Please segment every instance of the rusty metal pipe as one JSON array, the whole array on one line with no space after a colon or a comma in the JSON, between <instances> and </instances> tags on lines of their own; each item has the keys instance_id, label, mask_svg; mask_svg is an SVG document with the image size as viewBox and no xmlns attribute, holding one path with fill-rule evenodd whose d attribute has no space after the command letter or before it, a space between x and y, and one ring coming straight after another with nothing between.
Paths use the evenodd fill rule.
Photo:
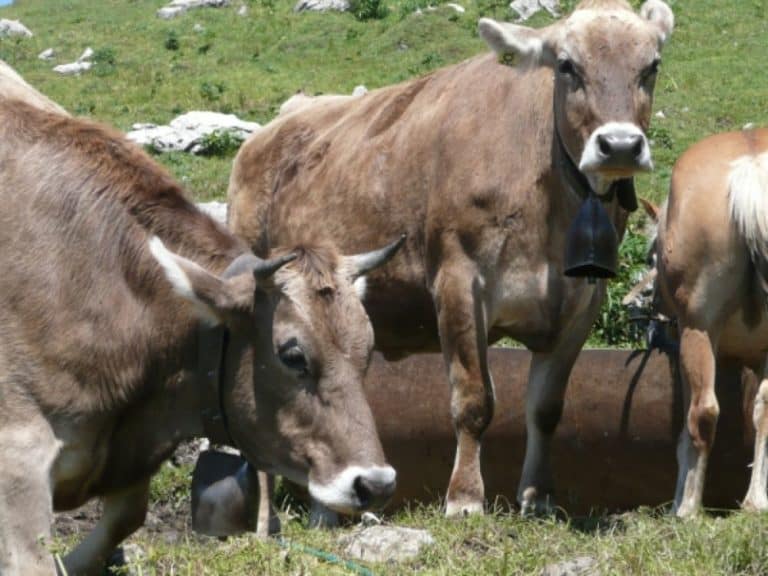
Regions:
<instances>
[{"instance_id":1,"label":"rusty metal pipe","mask_svg":"<svg viewBox=\"0 0 768 576\"><path fill-rule=\"evenodd\" d=\"M655 352L646 357L629 351L583 350L572 373L567 392L563 417L553 439L552 453L558 504L574 515L596 510L615 510L666 503L673 499L676 473L675 448L683 417L682 396L666 355ZM366 389L388 460L398 471L398 489L389 510L409 501L433 502L444 495L452 467L455 448L455 438L449 412L449 389L442 358L440 354L423 354L390 364L376 355L366 381ZM531 354L522 350L491 349L489 362L496 386L495 417L484 438L482 460L487 500L514 503L525 450L525 393ZM757 381L737 368L726 366L718 369L717 390L721 411L704 500L707 506L723 508L736 506L746 491L754 437L750 415Z\"/></svg>"}]
</instances>

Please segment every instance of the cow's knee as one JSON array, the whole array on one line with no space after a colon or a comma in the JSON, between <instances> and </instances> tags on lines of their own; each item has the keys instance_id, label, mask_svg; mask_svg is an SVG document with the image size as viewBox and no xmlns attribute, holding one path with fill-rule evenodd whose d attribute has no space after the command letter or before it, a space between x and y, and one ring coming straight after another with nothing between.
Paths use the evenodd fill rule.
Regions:
<instances>
[{"instance_id":1,"label":"cow's knee","mask_svg":"<svg viewBox=\"0 0 768 576\"><path fill-rule=\"evenodd\" d=\"M480 437L487 428L492 420L494 408L494 399L492 395L487 394L485 389L481 386L465 386L462 390L455 389L452 402L452 414L454 425L458 430L470 433L473 437Z\"/></svg>"},{"instance_id":2,"label":"cow's knee","mask_svg":"<svg viewBox=\"0 0 768 576\"><path fill-rule=\"evenodd\" d=\"M688 419L688 430L694 445L699 450L704 450L709 451L714 443L716 427L720 412L718 403L715 398L711 398L705 401L692 402L689 410Z\"/></svg>"}]
</instances>

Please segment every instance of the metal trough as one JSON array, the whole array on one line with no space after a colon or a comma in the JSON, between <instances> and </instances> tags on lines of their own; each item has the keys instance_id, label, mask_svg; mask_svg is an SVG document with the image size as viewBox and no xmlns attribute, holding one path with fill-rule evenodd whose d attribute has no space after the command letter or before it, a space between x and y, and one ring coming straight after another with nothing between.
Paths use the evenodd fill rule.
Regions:
<instances>
[{"instance_id":1,"label":"metal trough","mask_svg":"<svg viewBox=\"0 0 768 576\"><path fill-rule=\"evenodd\" d=\"M642 505L658 505L673 500L676 473L675 448L682 421L682 397L667 356L657 352L647 355L615 350L584 350L574 368L568 388L563 418L552 443L557 503L572 514L633 508ZM398 473L398 488L390 509L409 501L432 502L444 496L453 463L455 440L449 413L449 388L441 354L424 354L390 364L377 355L366 380L366 389L387 457ZM514 503L525 447L525 391L531 354L522 350L491 349L490 364L496 387L495 417L484 439L482 463L488 502ZM721 508L735 507L746 492L753 439L751 412L756 383L752 374L729 366L719 369L717 389L721 413L706 486L705 506Z\"/></svg>"}]
</instances>

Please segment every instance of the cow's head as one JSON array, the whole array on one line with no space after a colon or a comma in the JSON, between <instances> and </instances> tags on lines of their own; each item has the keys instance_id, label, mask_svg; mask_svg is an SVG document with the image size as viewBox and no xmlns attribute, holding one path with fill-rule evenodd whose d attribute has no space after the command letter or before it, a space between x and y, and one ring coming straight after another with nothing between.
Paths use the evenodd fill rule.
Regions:
<instances>
[{"instance_id":1,"label":"cow's head","mask_svg":"<svg viewBox=\"0 0 768 576\"><path fill-rule=\"evenodd\" d=\"M553 68L555 77L554 104L556 128L573 163L589 177L598 193L604 193L611 181L632 176L635 172L651 170L652 166L651 155L646 135L650 120L653 93L662 47L672 33L674 18L671 9L661 0L647 0L636 15L624 0L583 0L568 18L543 29L535 29L481 18L479 25L480 34L504 63L521 67L546 66Z\"/></svg>"},{"instance_id":2,"label":"cow's head","mask_svg":"<svg viewBox=\"0 0 768 576\"><path fill-rule=\"evenodd\" d=\"M219 278L194 263L169 252L158 239L153 239L152 250L177 291L195 304L203 318L226 325L229 332L223 388L223 404L231 436L246 458L258 468L283 475L292 480L309 486L310 494L319 502L338 512L356 512L385 503L395 489L395 471L386 462L372 415L363 390L363 379L369 363L374 341L370 321L354 289L353 280L389 260L401 245L399 241L375 252L354 256L340 256L330 247L304 247L264 262L250 253L237 258Z\"/></svg>"}]
</instances>

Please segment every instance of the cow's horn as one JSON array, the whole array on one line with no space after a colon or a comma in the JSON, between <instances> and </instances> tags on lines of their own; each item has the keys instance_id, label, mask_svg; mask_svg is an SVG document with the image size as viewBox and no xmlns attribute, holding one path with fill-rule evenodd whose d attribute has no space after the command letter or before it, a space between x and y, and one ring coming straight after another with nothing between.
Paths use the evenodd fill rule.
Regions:
<instances>
[{"instance_id":1,"label":"cow's horn","mask_svg":"<svg viewBox=\"0 0 768 576\"><path fill-rule=\"evenodd\" d=\"M382 248L368 252L350 256L348 258L351 265L351 269L354 277L359 277L384 264L390 260L404 243L406 239L406 234L402 234L398 239Z\"/></svg>"},{"instance_id":2,"label":"cow's horn","mask_svg":"<svg viewBox=\"0 0 768 576\"><path fill-rule=\"evenodd\" d=\"M256 278L261 279L265 279L269 277L283 266L297 258L297 253L290 253L268 260L260 260L253 268L253 273Z\"/></svg>"}]
</instances>

